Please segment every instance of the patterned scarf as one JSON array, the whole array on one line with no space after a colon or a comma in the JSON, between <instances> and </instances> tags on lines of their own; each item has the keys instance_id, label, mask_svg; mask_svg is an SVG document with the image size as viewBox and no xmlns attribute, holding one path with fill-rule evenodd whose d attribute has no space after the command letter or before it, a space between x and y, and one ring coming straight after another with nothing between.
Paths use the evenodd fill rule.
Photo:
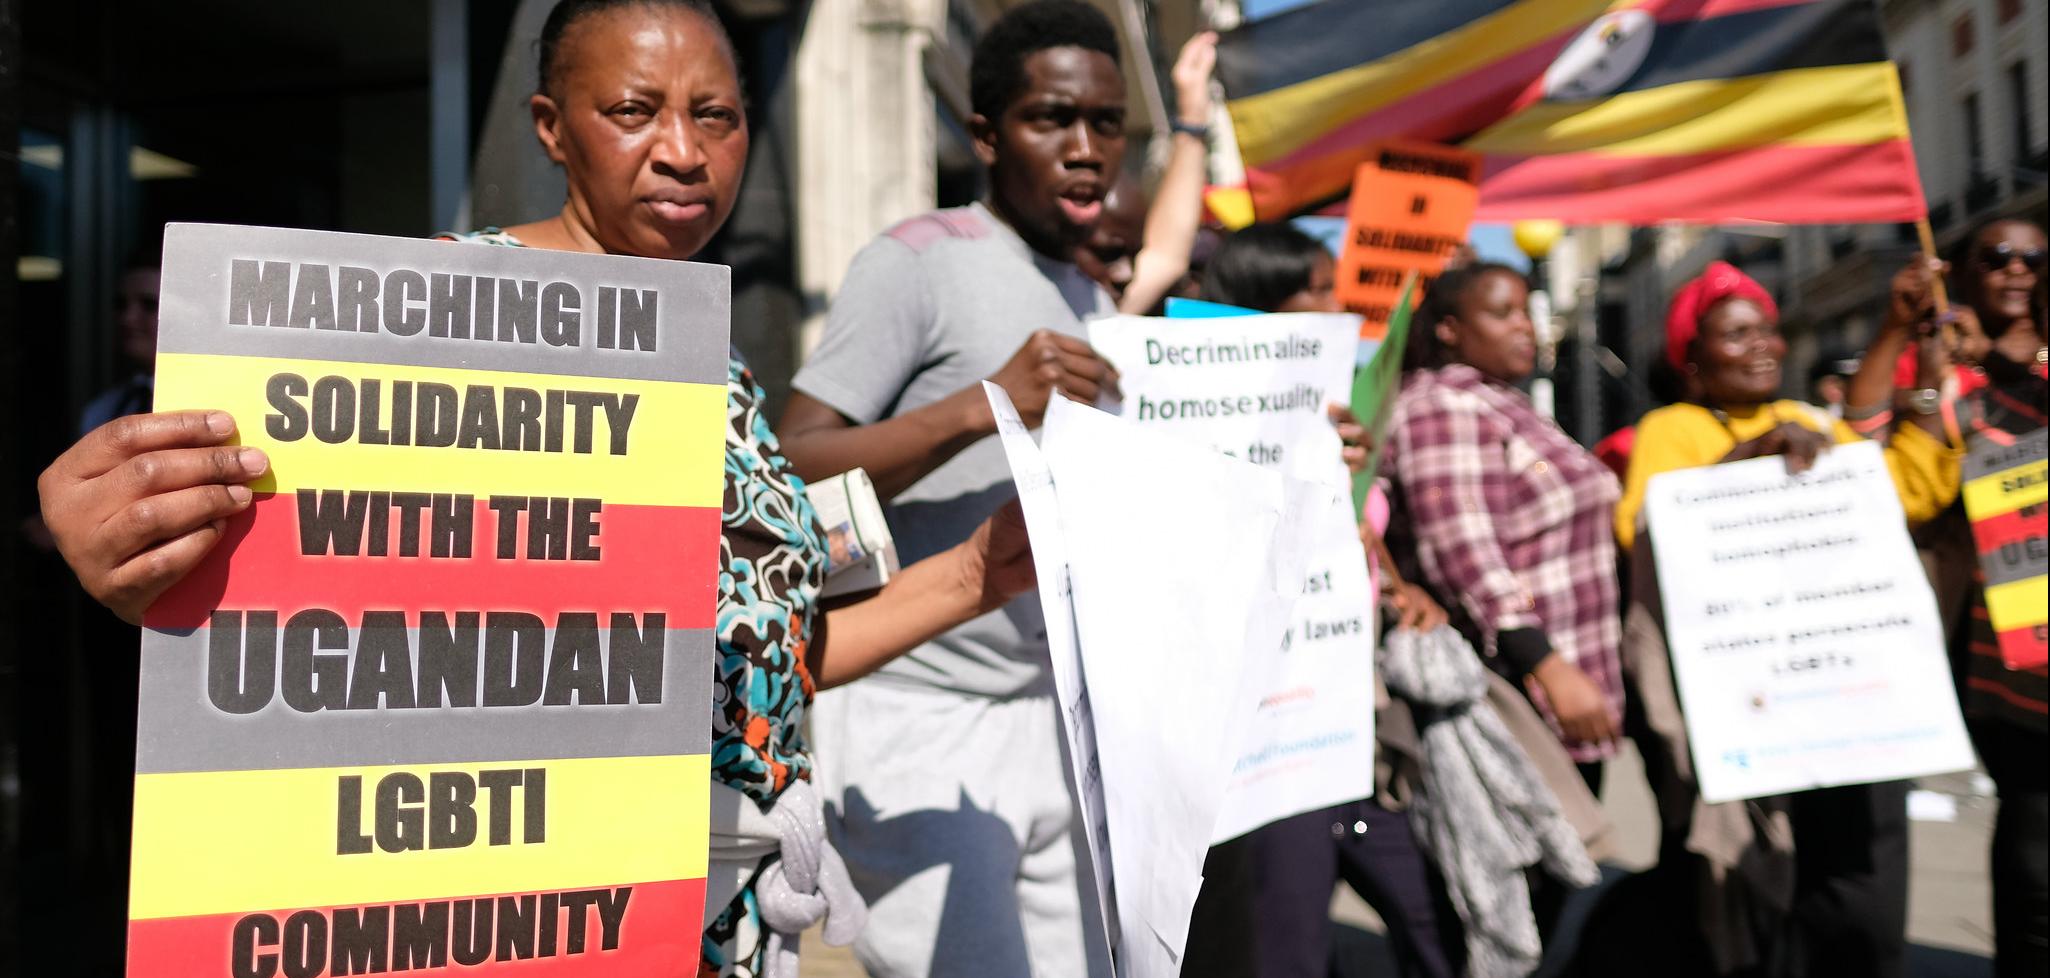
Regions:
<instances>
[{"instance_id":1,"label":"patterned scarf","mask_svg":"<svg viewBox=\"0 0 2050 978\"><path fill-rule=\"evenodd\" d=\"M1572 826L1561 816L1558 801L1495 711L1485 702L1488 686L1486 670L1469 644L1448 626L1425 633L1400 628L1388 633L1381 661L1386 686L1414 706L1422 741L1422 777L1410 814L1415 833L1442 873L1451 899L1465 925L1470 978L1519 978L1534 971L1541 961L1542 948L1524 870L1539 865L1558 880L1577 887L1593 885L1600 875Z\"/></svg>"}]
</instances>

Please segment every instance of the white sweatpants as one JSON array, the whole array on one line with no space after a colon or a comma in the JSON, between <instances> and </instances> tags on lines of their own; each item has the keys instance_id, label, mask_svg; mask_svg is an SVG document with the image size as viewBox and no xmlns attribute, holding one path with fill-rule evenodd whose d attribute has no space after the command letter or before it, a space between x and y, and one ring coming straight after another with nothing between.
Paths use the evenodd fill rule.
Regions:
<instances>
[{"instance_id":1,"label":"white sweatpants","mask_svg":"<svg viewBox=\"0 0 2050 978\"><path fill-rule=\"evenodd\" d=\"M1078 868L1075 807L1065 774L1054 700L1044 695L1001 700L883 682L864 681L819 694L811 714L817 783L826 806L831 835L869 909L868 924L855 948L860 961L875 978L1106 978L1112 973L1100 938L1083 921L1095 919L1093 883Z\"/></svg>"}]
</instances>

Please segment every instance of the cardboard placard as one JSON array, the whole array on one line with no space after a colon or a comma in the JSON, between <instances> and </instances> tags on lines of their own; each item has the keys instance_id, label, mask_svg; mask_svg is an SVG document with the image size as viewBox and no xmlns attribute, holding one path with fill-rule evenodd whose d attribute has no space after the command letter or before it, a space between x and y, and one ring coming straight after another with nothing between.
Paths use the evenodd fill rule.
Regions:
<instances>
[{"instance_id":1,"label":"cardboard placard","mask_svg":"<svg viewBox=\"0 0 2050 978\"><path fill-rule=\"evenodd\" d=\"M1482 159L1476 154L1437 144L1391 141L1378 144L1357 170L1349 199L1346 235L1336 268L1335 295L1346 308L1362 317L1362 337L1376 339L1384 336L1409 272L1419 273L1427 283L1464 242L1478 203Z\"/></svg>"},{"instance_id":2,"label":"cardboard placard","mask_svg":"<svg viewBox=\"0 0 2050 978\"><path fill-rule=\"evenodd\" d=\"M1800 475L1788 475L1782 458L1772 457L1664 472L1650 479L1646 504L1674 672L1702 798L1717 803L1831 786L1893 780L1968 769L1974 760L1951 679L1936 602L1909 533L1880 445L1864 441L1834 447Z\"/></svg>"},{"instance_id":3,"label":"cardboard placard","mask_svg":"<svg viewBox=\"0 0 2050 978\"><path fill-rule=\"evenodd\" d=\"M1980 555L1988 613L2007 669L2041 668L2050 658L2046 621L2050 621L2050 601L2046 601L2046 571L2050 571L2049 514L2045 499L2050 496L2050 442L2045 442L2047 429L2039 428L2004 444L1983 433L1973 435L1964 463L1962 496Z\"/></svg>"},{"instance_id":4,"label":"cardboard placard","mask_svg":"<svg viewBox=\"0 0 2050 978\"><path fill-rule=\"evenodd\" d=\"M225 409L271 464L204 563L146 612L142 648L128 965L130 975L366 974L457 967L476 974L666 976L695 970L706 873L712 659L725 437L730 275L722 266L272 228L172 225L165 236L156 410Z\"/></svg>"}]
</instances>

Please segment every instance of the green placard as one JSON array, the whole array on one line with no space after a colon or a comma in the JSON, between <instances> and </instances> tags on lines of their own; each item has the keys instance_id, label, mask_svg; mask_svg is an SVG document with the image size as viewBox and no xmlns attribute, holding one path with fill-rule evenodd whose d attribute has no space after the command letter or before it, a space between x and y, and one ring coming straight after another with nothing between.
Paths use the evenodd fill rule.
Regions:
<instances>
[{"instance_id":1,"label":"green placard","mask_svg":"<svg viewBox=\"0 0 2050 978\"><path fill-rule=\"evenodd\" d=\"M1405 288L1396 303L1380 346L1366 366L1356 371L1350 401L1351 410L1367 429L1372 444L1367 467L1353 477L1353 499L1355 512L1361 510L1375 479L1384 449L1395 396L1400 386L1402 364L1412 317L1417 283L1413 278Z\"/></svg>"}]
</instances>

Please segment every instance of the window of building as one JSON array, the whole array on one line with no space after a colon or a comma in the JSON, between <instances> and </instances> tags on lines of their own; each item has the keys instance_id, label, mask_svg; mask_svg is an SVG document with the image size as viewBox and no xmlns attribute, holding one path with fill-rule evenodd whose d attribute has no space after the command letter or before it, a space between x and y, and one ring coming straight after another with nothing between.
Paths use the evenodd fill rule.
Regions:
<instances>
[{"instance_id":1,"label":"window of building","mask_svg":"<svg viewBox=\"0 0 2050 978\"><path fill-rule=\"evenodd\" d=\"M1952 36L1952 53L1954 57L1963 57L1972 51L1975 39L1971 14L1967 13L1961 16L1953 23Z\"/></svg>"},{"instance_id":2,"label":"window of building","mask_svg":"<svg viewBox=\"0 0 2050 978\"><path fill-rule=\"evenodd\" d=\"M2009 66L2008 77L2010 102L2009 113L2013 121L2013 152L2016 161L2027 161L2031 156L2034 141L2030 123L2030 90L2025 62L2018 61Z\"/></svg>"},{"instance_id":3,"label":"window of building","mask_svg":"<svg viewBox=\"0 0 2050 978\"><path fill-rule=\"evenodd\" d=\"M1966 135L1966 146L1970 175L1975 181L1986 172L1984 142L1980 113L1980 99L1978 93L1969 93L1962 100L1962 109Z\"/></svg>"},{"instance_id":4,"label":"window of building","mask_svg":"<svg viewBox=\"0 0 2050 978\"><path fill-rule=\"evenodd\" d=\"M2019 18L2023 9L2022 0L1998 0L1996 11L1998 22L2003 25L2007 24Z\"/></svg>"}]
</instances>

